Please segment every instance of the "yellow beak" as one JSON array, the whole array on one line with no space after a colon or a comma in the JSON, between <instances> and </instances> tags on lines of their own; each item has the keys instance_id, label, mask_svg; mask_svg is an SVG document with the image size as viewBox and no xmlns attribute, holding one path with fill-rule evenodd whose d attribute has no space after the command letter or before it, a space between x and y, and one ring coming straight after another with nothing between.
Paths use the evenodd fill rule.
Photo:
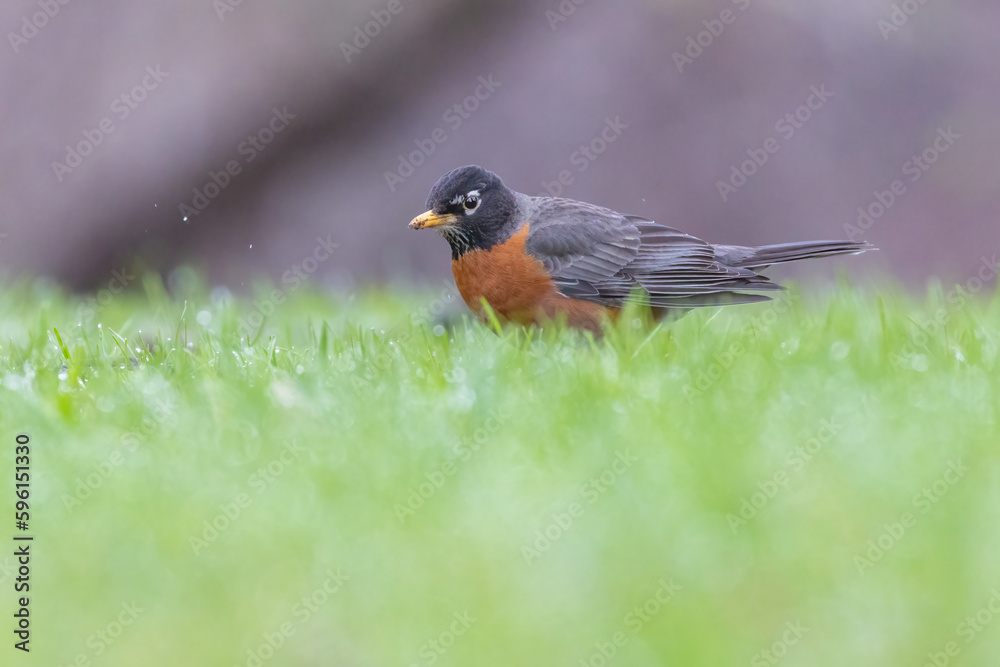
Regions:
<instances>
[{"instance_id":1,"label":"yellow beak","mask_svg":"<svg viewBox=\"0 0 1000 667\"><path fill-rule=\"evenodd\" d=\"M409 228L417 230L445 225L452 225L457 223L458 219L453 214L446 214L440 215L436 214L432 211L428 211L413 219L409 224Z\"/></svg>"}]
</instances>

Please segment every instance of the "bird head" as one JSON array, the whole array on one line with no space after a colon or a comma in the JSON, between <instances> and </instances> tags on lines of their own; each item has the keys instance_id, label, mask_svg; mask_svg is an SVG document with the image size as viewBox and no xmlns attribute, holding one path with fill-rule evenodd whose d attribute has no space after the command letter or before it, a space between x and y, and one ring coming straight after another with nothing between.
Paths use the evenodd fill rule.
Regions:
<instances>
[{"instance_id":1,"label":"bird head","mask_svg":"<svg viewBox=\"0 0 1000 667\"><path fill-rule=\"evenodd\" d=\"M433 228L443 235L452 247L453 258L457 258L466 252L478 249L487 250L510 237L516 208L516 194L506 186L497 175L478 166L466 166L454 170L442 176L432 188L426 203L428 210L411 221L409 227L415 230Z\"/></svg>"}]
</instances>

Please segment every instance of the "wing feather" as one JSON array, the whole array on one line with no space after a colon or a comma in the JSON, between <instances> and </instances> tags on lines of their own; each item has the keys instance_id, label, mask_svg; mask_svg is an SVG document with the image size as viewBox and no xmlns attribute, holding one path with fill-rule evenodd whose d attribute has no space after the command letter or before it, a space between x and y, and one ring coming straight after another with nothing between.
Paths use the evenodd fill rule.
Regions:
<instances>
[{"instance_id":1,"label":"wing feather","mask_svg":"<svg viewBox=\"0 0 1000 667\"><path fill-rule=\"evenodd\" d=\"M637 216L625 216L605 208L571 200L545 197L531 198L525 197L520 206L531 225L526 243L526 251L541 261L564 296L615 306L631 301L639 301L657 307L682 308L723 303L743 303L769 300L767 295L743 293L780 290L779 286L748 268L728 266L718 260L714 246L693 236Z\"/></svg>"}]
</instances>

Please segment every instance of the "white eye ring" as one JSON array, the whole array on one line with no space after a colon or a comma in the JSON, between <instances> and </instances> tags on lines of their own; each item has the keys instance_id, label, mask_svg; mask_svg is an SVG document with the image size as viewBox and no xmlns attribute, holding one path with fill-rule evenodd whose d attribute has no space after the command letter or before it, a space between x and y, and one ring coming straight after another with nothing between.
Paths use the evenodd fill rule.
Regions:
<instances>
[{"instance_id":1,"label":"white eye ring","mask_svg":"<svg viewBox=\"0 0 1000 667\"><path fill-rule=\"evenodd\" d=\"M463 209L466 215L473 213L477 210L481 203L480 193L477 191L471 191L462 199Z\"/></svg>"}]
</instances>

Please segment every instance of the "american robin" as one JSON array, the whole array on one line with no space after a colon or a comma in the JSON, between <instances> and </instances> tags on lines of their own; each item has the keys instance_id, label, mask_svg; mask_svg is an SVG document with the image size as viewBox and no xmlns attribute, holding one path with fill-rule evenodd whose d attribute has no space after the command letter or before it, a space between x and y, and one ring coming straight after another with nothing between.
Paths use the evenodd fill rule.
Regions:
<instances>
[{"instance_id":1,"label":"american robin","mask_svg":"<svg viewBox=\"0 0 1000 667\"><path fill-rule=\"evenodd\" d=\"M846 241L814 241L752 247L710 244L680 231L637 216L626 215L587 203L561 198L527 196L509 189L496 174L477 166L465 166L444 174L432 188L427 201L428 211L410 221L411 229L435 228L451 245L453 271L458 289L468 307L484 320L483 299L500 318L526 325L541 324L564 317L568 325L600 334L605 320L614 320L625 303L636 300L651 306L656 315L703 306L770 301L765 293L783 288L756 272L772 264L824 256L860 253L873 247L868 243Z\"/></svg>"}]
</instances>

